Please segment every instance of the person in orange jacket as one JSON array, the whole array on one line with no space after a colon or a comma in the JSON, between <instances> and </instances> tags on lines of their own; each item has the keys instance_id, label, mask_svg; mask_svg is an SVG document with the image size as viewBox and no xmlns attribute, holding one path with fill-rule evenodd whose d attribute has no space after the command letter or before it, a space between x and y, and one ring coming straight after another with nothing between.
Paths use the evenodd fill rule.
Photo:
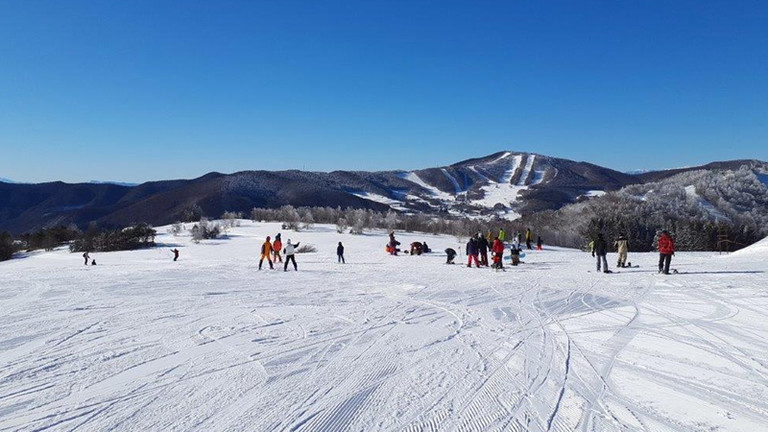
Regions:
<instances>
[{"instance_id":1,"label":"person in orange jacket","mask_svg":"<svg viewBox=\"0 0 768 432\"><path fill-rule=\"evenodd\" d=\"M279 232L276 236L274 241L272 245L273 257L273 262L276 263L279 261L280 263L284 262L282 261L281 252L282 248L281 235Z\"/></svg>"},{"instance_id":2,"label":"person in orange jacket","mask_svg":"<svg viewBox=\"0 0 768 432\"><path fill-rule=\"evenodd\" d=\"M272 249L272 245L270 242L270 238L268 235L265 242L262 245L261 250L261 254L259 262L259 270L261 270L262 264L264 259L266 258L269 264L270 269L274 269L273 264L271 259Z\"/></svg>"}]
</instances>

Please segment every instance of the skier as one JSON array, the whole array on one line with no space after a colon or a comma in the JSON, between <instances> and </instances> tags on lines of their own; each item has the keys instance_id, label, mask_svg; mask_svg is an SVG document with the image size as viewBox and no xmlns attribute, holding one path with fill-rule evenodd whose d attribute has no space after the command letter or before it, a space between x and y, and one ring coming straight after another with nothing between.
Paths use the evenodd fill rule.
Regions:
<instances>
[{"instance_id":1,"label":"skier","mask_svg":"<svg viewBox=\"0 0 768 432\"><path fill-rule=\"evenodd\" d=\"M275 239L272 245L273 261L275 263L279 262L282 263L281 250L282 250L281 233L276 234Z\"/></svg>"},{"instance_id":2,"label":"skier","mask_svg":"<svg viewBox=\"0 0 768 432\"><path fill-rule=\"evenodd\" d=\"M537 238L537 250L540 251L542 250L543 241L541 237L539 235Z\"/></svg>"},{"instance_id":3,"label":"skier","mask_svg":"<svg viewBox=\"0 0 768 432\"><path fill-rule=\"evenodd\" d=\"M628 239L621 233L615 242L614 245L617 249L618 254L618 258L617 267L626 267L628 248L629 244Z\"/></svg>"},{"instance_id":4,"label":"skier","mask_svg":"<svg viewBox=\"0 0 768 432\"><path fill-rule=\"evenodd\" d=\"M467 267L471 267L472 262L474 261L476 267L479 268L480 266L478 262L478 246L476 237L471 237L466 245L466 253L468 257L468 262Z\"/></svg>"},{"instance_id":5,"label":"skier","mask_svg":"<svg viewBox=\"0 0 768 432\"><path fill-rule=\"evenodd\" d=\"M454 260L457 254L455 250L451 248L446 248L445 251L447 258L446 264L454 264Z\"/></svg>"},{"instance_id":6,"label":"skier","mask_svg":"<svg viewBox=\"0 0 768 432\"><path fill-rule=\"evenodd\" d=\"M345 264L345 260L343 255L344 253L344 247L341 242L339 242L337 248L337 262L339 262Z\"/></svg>"},{"instance_id":7,"label":"skier","mask_svg":"<svg viewBox=\"0 0 768 432\"><path fill-rule=\"evenodd\" d=\"M179 257L179 253L178 249L174 248L176 249L171 249L171 250L174 254L174 256L173 261L177 261L178 257Z\"/></svg>"},{"instance_id":8,"label":"skier","mask_svg":"<svg viewBox=\"0 0 768 432\"><path fill-rule=\"evenodd\" d=\"M90 252L86 251L82 255L85 260L84 265L88 265L89 257L90 259L89 253Z\"/></svg>"},{"instance_id":9,"label":"skier","mask_svg":"<svg viewBox=\"0 0 768 432\"><path fill-rule=\"evenodd\" d=\"M667 230L663 230L658 239L659 263L659 273L669 274L669 270L671 259L674 254L674 243Z\"/></svg>"},{"instance_id":10,"label":"skier","mask_svg":"<svg viewBox=\"0 0 768 432\"><path fill-rule=\"evenodd\" d=\"M493 267L497 269L503 269L503 260L504 244L500 241L498 237L496 237L493 242L491 249L493 254L492 259L493 263Z\"/></svg>"},{"instance_id":11,"label":"skier","mask_svg":"<svg viewBox=\"0 0 768 432\"><path fill-rule=\"evenodd\" d=\"M295 250L299 245L301 243L292 244L290 239L288 239L284 251L286 258L284 265L284 271L287 271L288 265L292 260L295 272L297 270L297 266L296 261L294 256Z\"/></svg>"},{"instance_id":12,"label":"skier","mask_svg":"<svg viewBox=\"0 0 768 432\"><path fill-rule=\"evenodd\" d=\"M608 273L612 272L608 269L607 258L606 260L607 250L607 244L604 238L602 233L598 233L598 237L594 242L592 250L592 256L597 258L597 271L600 272L601 270L601 260L602 262L602 270L604 273Z\"/></svg>"},{"instance_id":13,"label":"skier","mask_svg":"<svg viewBox=\"0 0 768 432\"><path fill-rule=\"evenodd\" d=\"M526 228L525 234L525 238L526 244L528 250L532 250L532 245L531 247L532 239L532 233L530 229L531 228Z\"/></svg>"},{"instance_id":14,"label":"skier","mask_svg":"<svg viewBox=\"0 0 768 432\"><path fill-rule=\"evenodd\" d=\"M482 233L478 233L477 238L478 236L478 247L480 258L480 264L487 267L488 265L488 250L490 245L486 239L482 235Z\"/></svg>"},{"instance_id":15,"label":"skier","mask_svg":"<svg viewBox=\"0 0 768 432\"><path fill-rule=\"evenodd\" d=\"M261 250L261 254L259 262L259 266L258 269L261 270L262 264L264 259L266 258L269 264L270 269L274 269L271 257L272 249L272 245L270 242L270 238L271 237L267 236L265 241L262 245Z\"/></svg>"}]
</instances>

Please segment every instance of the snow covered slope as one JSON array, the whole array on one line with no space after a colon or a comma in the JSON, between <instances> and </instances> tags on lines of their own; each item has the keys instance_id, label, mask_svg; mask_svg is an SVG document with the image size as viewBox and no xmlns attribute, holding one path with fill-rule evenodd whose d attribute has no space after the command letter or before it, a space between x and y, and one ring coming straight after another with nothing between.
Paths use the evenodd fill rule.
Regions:
<instances>
[{"instance_id":1,"label":"snow covered slope","mask_svg":"<svg viewBox=\"0 0 768 432\"><path fill-rule=\"evenodd\" d=\"M278 225L245 222L226 239L193 244L187 237L159 236L164 246L149 250L92 254L99 265L84 267L81 256L61 250L34 254L0 264L0 431L82 430L207 431L760 431L768 424L768 278L766 257L735 253L726 259L706 254L677 253L672 264L681 274L665 276L656 275L654 254L630 254L630 261L641 266L610 275L594 272L592 257L578 251L553 248L529 252L524 265L502 272L446 265L442 249L461 246L455 237L397 233L402 244L426 240L437 253L420 256L388 256L382 252L387 234L339 235L331 226L318 226L304 233L283 232L283 238L317 246L317 253L298 254L299 272L257 269L256 253L264 237L278 232ZM347 264L336 264L335 247L340 240L345 244ZM179 262L171 261L171 247L181 249Z\"/></svg>"}]
</instances>

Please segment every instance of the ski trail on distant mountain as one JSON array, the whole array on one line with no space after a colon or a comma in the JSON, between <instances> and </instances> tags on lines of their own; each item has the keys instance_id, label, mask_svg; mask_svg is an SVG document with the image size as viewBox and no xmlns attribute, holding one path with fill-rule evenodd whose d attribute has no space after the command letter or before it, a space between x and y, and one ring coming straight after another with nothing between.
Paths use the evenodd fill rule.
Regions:
<instances>
[{"instance_id":1,"label":"ski trail on distant mountain","mask_svg":"<svg viewBox=\"0 0 768 432\"><path fill-rule=\"evenodd\" d=\"M441 170L448 179L454 185L455 193L458 194L462 192L462 189L457 181L445 168L441 168Z\"/></svg>"},{"instance_id":2,"label":"ski trail on distant mountain","mask_svg":"<svg viewBox=\"0 0 768 432\"><path fill-rule=\"evenodd\" d=\"M519 186L525 186L527 182L535 160L536 155L530 154L526 156L526 163L519 180L517 184Z\"/></svg>"},{"instance_id":3,"label":"ski trail on distant mountain","mask_svg":"<svg viewBox=\"0 0 768 432\"><path fill-rule=\"evenodd\" d=\"M453 196L429 184L414 172L407 172L402 174L402 178L415 184L430 192L434 196L441 199L453 199Z\"/></svg>"}]
</instances>

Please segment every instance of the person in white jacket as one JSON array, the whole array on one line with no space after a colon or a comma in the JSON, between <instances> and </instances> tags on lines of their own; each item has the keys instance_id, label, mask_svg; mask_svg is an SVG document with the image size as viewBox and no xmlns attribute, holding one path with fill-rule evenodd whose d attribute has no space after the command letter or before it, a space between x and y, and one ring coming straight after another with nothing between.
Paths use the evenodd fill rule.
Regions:
<instances>
[{"instance_id":1,"label":"person in white jacket","mask_svg":"<svg viewBox=\"0 0 768 432\"><path fill-rule=\"evenodd\" d=\"M285 260L284 267L284 271L287 271L288 266L289 262L293 262L294 270L297 271L297 264L295 258L295 250L299 245L301 243L292 244L290 239L288 239L284 249Z\"/></svg>"}]
</instances>

